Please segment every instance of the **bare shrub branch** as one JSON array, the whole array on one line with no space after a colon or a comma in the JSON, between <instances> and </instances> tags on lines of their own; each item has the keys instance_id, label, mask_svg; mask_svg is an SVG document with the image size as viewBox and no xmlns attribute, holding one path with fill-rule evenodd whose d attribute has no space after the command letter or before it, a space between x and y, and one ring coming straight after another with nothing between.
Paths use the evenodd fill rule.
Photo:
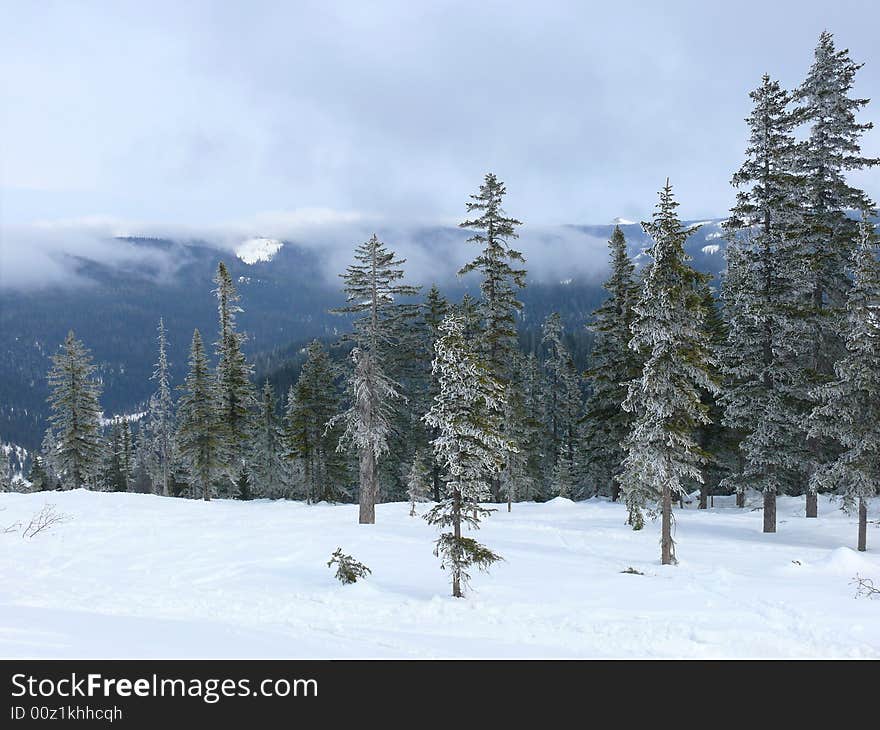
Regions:
<instances>
[{"instance_id":1,"label":"bare shrub branch","mask_svg":"<svg viewBox=\"0 0 880 730\"><path fill-rule=\"evenodd\" d=\"M860 596L874 598L880 596L880 588L875 587L873 580L869 578L863 578L857 574L853 581L856 586L856 597Z\"/></svg>"},{"instance_id":2,"label":"bare shrub branch","mask_svg":"<svg viewBox=\"0 0 880 730\"><path fill-rule=\"evenodd\" d=\"M67 516L61 513L55 512L55 506L51 504L46 504L41 510L32 517L28 524L21 532L22 538L31 538L42 532L47 530L68 520ZM18 523L20 527L22 523Z\"/></svg>"}]
</instances>

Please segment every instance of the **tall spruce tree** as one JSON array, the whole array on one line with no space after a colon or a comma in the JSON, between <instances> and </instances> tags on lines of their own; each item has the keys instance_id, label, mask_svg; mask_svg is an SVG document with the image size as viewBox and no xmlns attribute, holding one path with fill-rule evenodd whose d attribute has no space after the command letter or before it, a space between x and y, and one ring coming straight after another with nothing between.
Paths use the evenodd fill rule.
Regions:
<instances>
[{"instance_id":1,"label":"tall spruce tree","mask_svg":"<svg viewBox=\"0 0 880 730\"><path fill-rule=\"evenodd\" d=\"M60 351L52 356L53 366L48 375L48 382L51 392L48 401L51 407L50 421L54 433L55 451L53 460L64 487L69 489L94 486L101 465L100 386L95 374L96 368L87 349L70 330Z\"/></svg>"},{"instance_id":2,"label":"tall spruce tree","mask_svg":"<svg viewBox=\"0 0 880 730\"><path fill-rule=\"evenodd\" d=\"M872 225L863 212L860 228L859 245L854 254L852 265L854 284L849 293L846 306L845 354L835 365L835 379L817 388L813 394L818 404L811 415L811 433L834 438L843 449L834 461L819 468L812 476L816 488L823 487L834 490L842 497L842 509L848 513L858 510L858 550L866 551L867 519L867 500L880 491L880 266L877 236Z\"/></svg>"},{"instance_id":3,"label":"tall spruce tree","mask_svg":"<svg viewBox=\"0 0 880 730\"><path fill-rule=\"evenodd\" d=\"M155 465L154 481L161 484L162 496L169 496L168 488L173 455L174 419L174 410L171 390L169 364L167 356L167 335L163 319L160 318L157 330L158 358L151 379L156 382L156 390L149 402L148 426L151 450L153 457L151 463Z\"/></svg>"},{"instance_id":4,"label":"tall spruce tree","mask_svg":"<svg viewBox=\"0 0 880 730\"><path fill-rule=\"evenodd\" d=\"M219 336L214 348L218 358L216 371L217 391L218 424L222 437L222 457L227 478L227 493L231 498L236 495L236 482L245 463L253 424L253 411L256 400L253 386L251 382L252 366L247 362L242 347L246 337L236 329L236 315L242 311L238 303L240 299L226 265L220 261L214 281L218 306L219 326Z\"/></svg>"},{"instance_id":5,"label":"tall spruce tree","mask_svg":"<svg viewBox=\"0 0 880 730\"><path fill-rule=\"evenodd\" d=\"M870 100L851 96L856 74L863 64L852 62L847 49L837 51L831 32L821 33L814 55L814 61L805 80L795 94L798 118L809 125L809 137L800 147L799 162L805 189L804 224L801 239L804 250L805 267L809 273L811 286L807 320L810 342L806 372L815 387L833 379L833 363L843 356L845 348L843 338L846 298L850 283L846 271L857 242L857 223L847 215L847 210L869 210L874 206L863 191L849 184L846 178L848 172L880 165L880 159L862 157L860 146L861 135L872 128L872 123L859 123L855 116ZM809 448L820 465L834 456L834 445L820 441ZM807 489L806 517L817 516L817 480L811 480Z\"/></svg>"},{"instance_id":6,"label":"tall spruce tree","mask_svg":"<svg viewBox=\"0 0 880 730\"><path fill-rule=\"evenodd\" d=\"M522 303L517 299L516 290L525 286L526 269L516 267L526 259L509 244L519 236L515 229L521 225L520 221L507 215L502 206L507 191L505 185L492 173L487 173L477 194L470 196L471 200L466 203L467 213L476 213L476 217L466 219L459 226L476 231L467 241L482 247L479 255L459 270L459 276L478 270L482 276L481 285L482 298L480 308L482 319L481 355L492 374L503 386L509 381L512 358L517 349L516 315L522 308ZM500 501L500 480L495 476L492 480L492 495L495 501Z\"/></svg>"},{"instance_id":7,"label":"tall spruce tree","mask_svg":"<svg viewBox=\"0 0 880 730\"><path fill-rule=\"evenodd\" d=\"M286 476L282 430L277 418L274 390L267 379L262 389L258 416L254 424L250 463L249 486L254 496L276 498L283 495L287 481Z\"/></svg>"},{"instance_id":8,"label":"tall spruce tree","mask_svg":"<svg viewBox=\"0 0 880 730\"><path fill-rule=\"evenodd\" d=\"M349 442L357 448L359 457L359 523L372 525L375 521L375 505L379 495L378 462L388 450L392 431L391 424L395 413L394 402L402 397L400 386L387 372L385 366L396 343L395 334L400 331L399 320L405 313L397 301L401 298L418 294L418 287L402 284L404 259L399 259L375 235L355 249L355 261L342 276L348 305L331 311L335 313L357 315L353 324L356 346L352 352L353 372L349 382L350 408L332 422L345 424L341 446Z\"/></svg>"},{"instance_id":9,"label":"tall spruce tree","mask_svg":"<svg viewBox=\"0 0 880 730\"><path fill-rule=\"evenodd\" d=\"M727 330L726 343L722 346L720 362L724 388L719 400L725 425L740 434L741 467L723 482L736 490L738 505L743 505L747 488L763 493L765 533L776 531L776 495L796 492L810 464L804 444L803 415L807 407L803 361L804 326L803 305L808 287L801 264L800 242L802 181L795 168L797 149L793 134L794 117L786 110L791 96L765 74L759 87L749 94L755 106L747 120L750 132L745 161L731 180L737 191L736 202L724 227L728 238L726 270L722 282L721 297Z\"/></svg>"},{"instance_id":10,"label":"tall spruce tree","mask_svg":"<svg viewBox=\"0 0 880 730\"><path fill-rule=\"evenodd\" d=\"M677 213L671 186L667 179L651 223L643 223L644 230L654 241L649 253L652 259L639 302L635 305L630 346L645 358L641 377L631 382L623 407L635 416L627 447L623 471L619 478L635 528L640 527L642 503L648 498L659 500L662 520L661 537L661 562L668 565L676 562L672 528L672 499L685 493L686 481L702 481L701 468L706 458L695 439L696 428L708 422L707 408L702 401L701 391L717 392L718 388L710 374L710 348L704 324L706 318L700 289L707 277L689 266L683 243L697 228L684 228Z\"/></svg>"},{"instance_id":11,"label":"tall spruce tree","mask_svg":"<svg viewBox=\"0 0 880 730\"><path fill-rule=\"evenodd\" d=\"M504 468L504 453L514 448L501 432L500 417L504 404L504 387L481 360L464 336L464 321L454 313L446 318L441 327L441 336L437 343L433 368L439 379L440 389L429 412L424 417L427 424L438 429L438 435L432 444L438 459L444 468L446 493L443 500L424 516L430 525L453 530L442 533L436 544L435 554L442 558L442 568L450 570L452 578L452 596L463 597L462 589L469 579L468 569L474 565L485 571L500 557L473 539L462 535L462 524L478 529L480 520L492 512L479 504L491 495L489 480Z\"/></svg>"},{"instance_id":12,"label":"tall spruce tree","mask_svg":"<svg viewBox=\"0 0 880 730\"><path fill-rule=\"evenodd\" d=\"M179 452L187 467L191 483L199 487L204 500L210 500L214 480L227 465L224 455L224 440L227 435L222 428L220 420L223 412L219 407L220 403L217 391L217 382L211 375L201 336L197 328L193 335L189 360L189 372L181 388L182 394L179 400L177 440Z\"/></svg>"},{"instance_id":13,"label":"tall spruce tree","mask_svg":"<svg viewBox=\"0 0 880 730\"><path fill-rule=\"evenodd\" d=\"M583 425L583 437L585 470L596 494L606 491L615 502L619 495L619 485L614 478L620 471L625 456L624 441L631 427L632 415L621 407L627 392L627 384L639 375L641 367L637 353L629 347L634 306L638 299L639 289L635 276L635 267L627 252L625 236L616 225L609 242L611 265L611 273L604 286L609 295L600 307L593 312L593 320L589 327L596 335L590 356L590 365L586 375L590 388L586 404Z\"/></svg>"}]
</instances>

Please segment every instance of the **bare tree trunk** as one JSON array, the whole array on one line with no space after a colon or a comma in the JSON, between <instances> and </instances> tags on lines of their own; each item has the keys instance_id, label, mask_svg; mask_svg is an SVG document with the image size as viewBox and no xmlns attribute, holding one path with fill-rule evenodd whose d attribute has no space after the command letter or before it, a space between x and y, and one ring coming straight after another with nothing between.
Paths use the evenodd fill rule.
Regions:
<instances>
[{"instance_id":1,"label":"bare tree trunk","mask_svg":"<svg viewBox=\"0 0 880 730\"><path fill-rule=\"evenodd\" d=\"M661 563L664 565L670 565L675 564L676 560L674 554L674 549L671 531L672 515L672 496L670 486L664 485L662 489L662 516L661 539Z\"/></svg>"},{"instance_id":2,"label":"bare tree trunk","mask_svg":"<svg viewBox=\"0 0 880 730\"><path fill-rule=\"evenodd\" d=\"M512 507L512 495L509 491L507 501L507 511L511 513Z\"/></svg>"},{"instance_id":3,"label":"bare tree trunk","mask_svg":"<svg viewBox=\"0 0 880 730\"><path fill-rule=\"evenodd\" d=\"M206 501L210 501L210 481L206 479L203 483L203 499Z\"/></svg>"},{"instance_id":4,"label":"bare tree trunk","mask_svg":"<svg viewBox=\"0 0 880 730\"><path fill-rule=\"evenodd\" d=\"M461 537L461 494L459 490L455 488L453 496L453 523L454 535L456 543L456 550ZM452 568L453 582L452 593L453 597L462 598L460 575L460 566L455 562Z\"/></svg>"},{"instance_id":5,"label":"bare tree trunk","mask_svg":"<svg viewBox=\"0 0 880 730\"><path fill-rule=\"evenodd\" d=\"M776 533L776 492L766 488L763 493L763 533Z\"/></svg>"},{"instance_id":6,"label":"bare tree trunk","mask_svg":"<svg viewBox=\"0 0 880 730\"><path fill-rule=\"evenodd\" d=\"M699 509L704 510L708 508L708 494L709 490L708 486L705 482L701 485L699 505Z\"/></svg>"},{"instance_id":7,"label":"bare tree trunk","mask_svg":"<svg viewBox=\"0 0 880 730\"><path fill-rule=\"evenodd\" d=\"M744 490L738 490L736 493L736 506L739 508L744 508L745 504L745 495Z\"/></svg>"},{"instance_id":8,"label":"bare tree trunk","mask_svg":"<svg viewBox=\"0 0 880 730\"><path fill-rule=\"evenodd\" d=\"M612 478L612 485L611 492L612 502L616 502L619 500L621 489L619 484Z\"/></svg>"},{"instance_id":9,"label":"bare tree trunk","mask_svg":"<svg viewBox=\"0 0 880 730\"><path fill-rule=\"evenodd\" d=\"M808 518L817 518L818 504L818 495L816 491L808 490L806 495L805 516Z\"/></svg>"},{"instance_id":10,"label":"bare tree trunk","mask_svg":"<svg viewBox=\"0 0 880 730\"><path fill-rule=\"evenodd\" d=\"M372 448L366 447L360 450L360 475L359 516L359 524L375 524L376 476L376 463L375 454Z\"/></svg>"},{"instance_id":11,"label":"bare tree trunk","mask_svg":"<svg viewBox=\"0 0 880 730\"><path fill-rule=\"evenodd\" d=\"M867 503L864 498L860 498L859 502L858 539L858 551L866 551L867 518Z\"/></svg>"}]
</instances>

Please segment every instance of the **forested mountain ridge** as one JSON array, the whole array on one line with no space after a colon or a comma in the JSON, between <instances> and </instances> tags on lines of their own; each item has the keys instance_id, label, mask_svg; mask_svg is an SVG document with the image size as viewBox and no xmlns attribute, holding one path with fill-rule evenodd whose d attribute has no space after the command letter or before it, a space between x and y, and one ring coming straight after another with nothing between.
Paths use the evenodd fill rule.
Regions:
<instances>
[{"instance_id":1,"label":"forested mountain ridge","mask_svg":"<svg viewBox=\"0 0 880 730\"><path fill-rule=\"evenodd\" d=\"M103 384L102 404L107 414L137 412L153 389L149 380L156 347L151 335L161 316L167 325L172 379L177 385L182 380L192 328L214 331L216 311L211 282L218 260L225 260L242 298L241 330L247 334L244 349L257 363L257 377L268 376L282 386L298 374L301 349L314 337L333 342L348 322L327 312L343 300L337 277L327 272L328 251L288 240L263 258L252 263L242 247L237 256L210 243L129 236L117 241L150 251L142 266L124 266L73 256L65 261L76 280L69 285L26 291L0 290L0 330L4 334L0 357L0 439L34 450L45 432L48 360L70 329L91 349ZM559 310L568 332L584 333L583 327L605 295L600 285L606 268L605 243L614 228L610 225L563 225L523 239L529 266L539 257L552 264L542 278L531 277L521 296L525 306L519 323L523 338L532 349L544 316ZM467 234L457 228L432 226L406 233L411 247L453 302L466 292L477 294L477 280L471 275L458 280L449 265L447 251L461 244ZM707 222L687 243L696 268L716 274L722 269L724 244L718 219ZM620 223L637 264L648 239L637 223ZM413 283L427 287L434 281L416 273ZM359 242L354 240L336 244L345 254ZM572 238L576 244L572 261Z\"/></svg>"}]
</instances>

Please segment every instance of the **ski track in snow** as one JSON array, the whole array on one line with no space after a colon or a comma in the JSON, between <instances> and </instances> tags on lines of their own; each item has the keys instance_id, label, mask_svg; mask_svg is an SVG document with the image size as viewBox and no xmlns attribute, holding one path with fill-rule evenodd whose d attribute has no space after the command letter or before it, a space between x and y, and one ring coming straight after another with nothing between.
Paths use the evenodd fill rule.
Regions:
<instances>
[{"instance_id":1,"label":"ski track in snow","mask_svg":"<svg viewBox=\"0 0 880 730\"><path fill-rule=\"evenodd\" d=\"M780 498L778 533L763 536L757 498L740 511L729 498L717 498L714 510L675 509L678 567L659 565L659 523L649 521L641 533L627 528L623 506L600 499L577 503L559 499L544 504L518 503L509 514L503 504L475 536L505 558L486 575L475 571L466 600L450 598L448 579L432 552L436 531L420 519L408 517L408 503L379 504L376 526L357 525L357 505L177 500L148 495L75 492L0 495L0 526L28 519L48 502L70 519L33 539L0 533L0 657L817 657L880 657L880 601L856 597L852 579L857 573L880 582L880 528L870 522L867 554L853 551L856 522L823 497L817 521L803 518L803 498ZM356 585L340 586L326 564L336 546L365 563L374 573ZM643 572L643 576L620 573L629 566Z\"/></svg>"}]
</instances>

